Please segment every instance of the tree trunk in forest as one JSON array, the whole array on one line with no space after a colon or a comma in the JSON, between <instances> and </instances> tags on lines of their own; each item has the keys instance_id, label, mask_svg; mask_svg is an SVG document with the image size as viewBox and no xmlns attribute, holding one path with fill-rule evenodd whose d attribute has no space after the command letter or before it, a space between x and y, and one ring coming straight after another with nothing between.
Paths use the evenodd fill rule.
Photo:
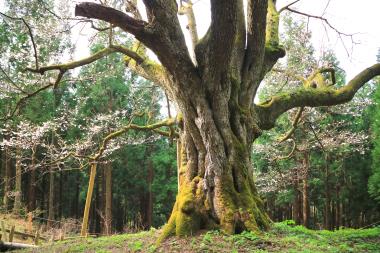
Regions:
<instances>
[{"instance_id":1,"label":"tree trunk in forest","mask_svg":"<svg viewBox=\"0 0 380 253\"><path fill-rule=\"evenodd\" d=\"M152 185L154 177L154 172L153 163L151 159L151 155L153 151L153 147L148 147L148 151L147 154L150 158L147 162L147 173L146 182L148 187L148 191L147 191L145 200L146 200L145 221L144 227L145 229L149 229L152 225L153 207L153 198Z\"/></svg>"},{"instance_id":2,"label":"tree trunk in forest","mask_svg":"<svg viewBox=\"0 0 380 253\"><path fill-rule=\"evenodd\" d=\"M295 195L293 203L292 213L292 217L296 224L299 225L301 224L301 219L300 215L301 211L301 205L299 189L299 182L298 175L296 175L296 179L297 178L293 186Z\"/></svg>"},{"instance_id":3,"label":"tree trunk in forest","mask_svg":"<svg viewBox=\"0 0 380 253\"><path fill-rule=\"evenodd\" d=\"M341 225L342 227L341 220L341 211L340 206L341 208L340 201L340 187L339 182L336 187L336 208L335 206L336 214L335 221L336 225L336 229L339 229Z\"/></svg>"},{"instance_id":4,"label":"tree trunk in forest","mask_svg":"<svg viewBox=\"0 0 380 253\"><path fill-rule=\"evenodd\" d=\"M105 231L106 235L110 235L112 232L112 162L107 162L105 168L104 172L105 180Z\"/></svg>"},{"instance_id":5,"label":"tree trunk in forest","mask_svg":"<svg viewBox=\"0 0 380 253\"><path fill-rule=\"evenodd\" d=\"M308 228L310 227L310 223L309 219L310 213L310 209L308 195L308 184L309 164L309 155L308 151L305 151L304 154L304 158L303 165L304 173L302 183L303 183L302 188L302 198L303 212L302 210L303 216L303 225Z\"/></svg>"},{"instance_id":6,"label":"tree trunk in forest","mask_svg":"<svg viewBox=\"0 0 380 253\"><path fill-rule=\"evenodd\" d=\"M72 206L72 209L71 216L76 218L77 219L78 219L80 214L79 213L80 190L81 180L80 181L81 176L79 172L77 172L75 178L75 185L74 183L75 191L74 198L73 198L71 206Z\"/></svg>"},{"instance_id":7,"label":"tree trunk in forest","mask_svg":"<svg viewBox=\"0 0 380 253\"><path fill-rule=\"evenodd\" d=\"M8 211L10 208L10 201L9 194L11 190L11 178L12 174L11 167L11 153L9 147L5 146L4 149L4 186L3 205L5 210Z\"/></svg>"},{"instance_id":8,"label":"tree trunk in forest","mask_svg":"<svg viewBox=\"0 0 380 253\"><path fill-rule=\"evenodd\" d=\"M325 170L325 202L324 223L325 229L329 230L333 229L331 227L331 202L330 183L330 175L329 166L330 160L328 155L326 153L325 158L325 163L326 161Z\"/></svg>"},{"instance_id":9,"label":"tree trunk in forest","mask_svg":"<svg viewBox=\"0 0 380 253\"><path fill-rule=\"evenodd\" d=\"M63 214L64 202L65 204L63 195L65 191L64 190L64 184L62 183L66 182L66 177L67 179L65 172L63 168L64 165L61 165L60 170L61 170L59 174L59 187L58 198L57 203L59 203L57 212L57 216L60 220L62 218Z\"/></svg>"},{"instance_id":10,"label":"tree trunk in forest","mask_svg":"<svg viewBox=\"0 0 380 253\"><path fill-rule=\"evenodd\" d=\"M55 217L54 204L54 178L55 180L53 166L50 166L49 169L49 187L48 206L48 218L47 227L50 228L53 226Z\"/></svg>"},{"instance_id":11,"label":"tree trunk in forest","mask_svg":"<svg viewBox=\"0 0 380 253\"><path fill-rule=\"evenodd\" d=\"M103 173L99 173L96 175L94 189L95 191L94 198L91 210L91 214L90 216L91 218L89 224L91 224L89 231L98 234L100 234L102 231L104 219L104 199L102 195L103 195L103 178L104 174Z\"/></svg>"},{"instance_id":12,"label":"tree trunk in forest","mask_svg":"<svg viewBox=\"0 0 380 253\"><path fill-rule=\"evenodd\" d=\"M30 167L29 171L28 190L28 201L27 206L28 212L31 212L35 210L36 208L36 172L35 168L36 164L36 146L33 146L32 149L32 154Z\"/></svg>"},{"instance_id":13,"label":"tree trunk in forest","mask_svg":"<svg viewBox=\"0 0 380 253\"><path fill-rule=\"evenodd\" d=\"M21 201L22 195L22 191L21 187L22 183L22 176L21 153L21 149L22 148L18 147L16 149L16 156L15 175L15 187L14 191L15 195L13 210L14 215L15 214L19 214L21 210L22 205Z\"/></svg>"}]
</instances>

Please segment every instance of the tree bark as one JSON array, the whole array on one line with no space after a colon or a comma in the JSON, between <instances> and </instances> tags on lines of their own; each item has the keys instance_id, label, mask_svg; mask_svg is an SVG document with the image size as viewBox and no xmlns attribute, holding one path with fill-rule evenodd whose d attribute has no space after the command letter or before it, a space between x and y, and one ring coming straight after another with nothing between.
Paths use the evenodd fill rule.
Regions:
<instances>
[{"instance_id":1,"label":"tree bark","mask_svg":"<svg viewBox=\"0 0 380 253\"><path fill-rule=\"evenodd\" d=\"M153 217L153 194L152 187L154 176L154 172L153 163L151 159L151 158L147 161L146 167L147 169L146 181L147 185L147 190L145 198L144 198L146 202L145 209L145 213L144 218L145 222L144 227L145 229L149 229L152 225ZM153 147L148 147L147 154L148 157L151 157L153 150Z\"/></svg>"},{"instance_id":2,"label":"tree bark","mask_svg":"<svg viewBox=\"0 0 380 253\"><path fill-rule=\"evenodd\" d=\"M240 119L238 111L233 110L233 115L219 115L216 111L214 116L208 107L197 111L198 117L189 121L189 116L184 118L184 128L180 142L180 169L179 173L180 189L174 208L168 223L164 228L163 237L172 233L179 235L191 234L200 229L220 228L229 233L239 233L245 230L253 230L269 228L270 220L265 211L263 203L260 198L254 185L250 157L250 146L243 140L239 140L233 133L232 126L229 130L226 126L231 125L219 117L232 118L236 115ZM190 116L194 112L185 113ZM222 125L217 127L218 123Z\"/></svg>"},{"instance_id":3,"label":"tree bark","mask_svg":"<svg viewBox=\"0 0 380 253\"><path fill-rule=\"evenodd\" d=\"M3 201L3 205L6 211L8 211L10 207L10 201L9 194L11 190L11 178L12 174L11 167L11 160L10 151L9 147L5 146L4 149L4 190Z\"/></svg>"},{"instance_id":4,"label":"tree bark","mask_svg":"<svg viewBox=\"0 0 380 253\"><path fill-rule=\"evenodd\" d=\"M335 221L336 225L336 229L338 229L342 226L341 221L341 211L340 206L341 208L340 201L340 188L339 181L336 186L336 208L335 206L336 214Z\"/></svg>"},{"instance_id":5,"label":"tree bark","mask_svg":"<svg viewBox=\"0 0 380 253\"><path fill-rule=\"evenodd\" d=\"M109 236L112 232L112 163L108 162L105 167L104 173L105 175L105 233Z\"/></svg>"},{"instance_id":6,"label":"tree bark","mask_svg":"<svg viewBox=\"0 0 380 253\"><path fill-rule=\"evenodd\" d=\"M32 154L30 167L29 172L28 191L28 202L27 206L28 212L31 212L36 209L36 172L35 168L36 164L36 146L33 146L32 149Z\"/></svg>"},{"instance_id":7,"label":"tree bark","mask_svg":"<svg viewBox=\"0 0 380 253\"><path fill-rule=\"evenodd\" d=\"M303 212L302 210L303 216L303 225L308 228L310 227L310 222L309 218L310 214L310 210L308 194L308 184L309 164L309 155L308 151L305 151L304 154L304 173L302 183L302 198Z\"/></svg>"},{"instance_id":8,"label":"tree bark","mask_svg":"<svg viewBox=\"0 0 380 253\"><path fill-rule=\"evenodd\" d=\"M53 226L55 217L54 202L54 178L55 180L53 166L50 166L49 169L49 187L48 206L48 218L47 227L51 228Z\"/></svg>"},{"instance_id":9,"label":"tree bark","mask_svg":"<svg viewBox=\"0 0 380 253\"><path fill-rule=\"evenodd\" d=\"M301 224L301 220L300 216L301 210L301 205L299 189L299 184L298 175L296 175L297 179L295 182L293 189L294 188L295 195L293 203L292 213L292 217L295 222L297 225Z\"/></svg>"},{"instance_id":10,"label":"tree bark","mask_svg":"<svg viewBox=\"0 0 380 253\"><path fill-rule=\"evenodd\" d=\"M22 206L21 200L22 198L22 191L21 187L22 183L22 178L21 153L21 149L22 148L18 147L16 149L16 156L15 175L15 187L14 191L15 195L13 210L14 215L15 214L19 214Z\"/></svg>"},{"instance_id":11,"label":"tree bark","mask_svg":"<svg viewBox=\"0 0 380 253\"><path fill-rule=\"evenodd\" d=\"M326 159L325 172L325 211L324 215L325 225L325 229L329 230L333 229L331 227L331 198L330 187L330 183L329 176L330 178L329 164L330 160L328 155L326 155L325 161Z\"/></svg>"}]
</instances>

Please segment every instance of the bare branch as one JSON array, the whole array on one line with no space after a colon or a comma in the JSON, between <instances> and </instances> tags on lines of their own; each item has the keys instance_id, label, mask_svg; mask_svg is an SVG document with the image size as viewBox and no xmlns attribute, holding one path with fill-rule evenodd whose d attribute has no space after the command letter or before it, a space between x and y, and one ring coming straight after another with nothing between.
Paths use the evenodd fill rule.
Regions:
<instances>
[{"instance_id":1,"label":"bare branch","mask_svg":"<svg viewBox=\"0 0 380 253\"><path fill-rule=\"evenodd\" d=\"M34 39L31 27L30 26L26 21L24 18L12 17L5 14L1 12L0 11L0 15L1 15L10 19L17 20L19 20L23 22L26 27L27 27L29 36L31 40L34 52L35 64L37 70L39 67L38 57L37 48Z\"/></svg>"},{"instance_id":2,"label":"bare branch","mask_svg":"<svg viewBox=\"0 0 380 253\"><path fill-rule=\"evenodd\" d=\"M16 115L17 111L22 104L28 99L51 87L55 84L54 83L50 83L47 85L43 86L35 91L25 96L18 100L15 106L10 113L6 116L0 119L0 121L6 121L10 119L15 115Z\"/></svg>"},{"instance_id":3,"label":"bare branch","mask_svg":"<svg viewBox=\"0 0 380 253\"><path fill-rule=\"evenodd\" d=\"M152 130L161 134L166 132L158 129L165 126L169 127L174 125L175 123L176 125L176 120L174 118L170 118L156 123L144 126L137 125L131 123L121 129L111 133L106 136L103 140L98 150L98 152L91 157L91 160L95 161L99 159L102 155L107 147L108 143L113 139L123 134L132 129L134 130L147 131Z\"/></svg>"},{"instance_id":4,"label":"bare branch","mask_svg":"<svg viewBox=\"0 0 380 253\"><path fill-rule=\"evenodd\" d=\"M19 91L22 93L27 94L27 92L25 91L18 85L13 81L3 68L0 65L0 69L3 74L8 80L11 84L13 86Z\"/></svg>"},{"instance_id":5,"label":"bare branch","mask_svg":"<svg viewBox=\"0 0 380 253\"><path fill-rule=\"evenodd\" d=\"M320 20L326 24L333 30L334 30L337 34L342 35L353 38L351 37L354 35L352 34L345 33L340 31L327 20L329 19L327 19L322 16L313 15L309 14L296 10L292 8L287 7L284 9L294 13L304 16L308 17L309 18L319 19Z\"/></svg>"},{"instance_id":6,"label":"bare branch","mask_svg":"<svg viewBox=\"0 0 380 253\"><path fill-rule=\"evenodd\" d=\"M277 141L280 143L281 143L289 139L293 134L296 129L302 115L302 113L304 109L304 107L300 107L298 110L296 115L292 123L292 128L282 137Z\"/></svg>"},{"instance_id":7,"label":"bare branch","mask_svg":"<svg viewBox=\"0 0 380 253\"><path fill-rule=\"evenodd\" d=\"M277 157L274 159L276 161L290 159L294 154L294 153L297 149L296 143L292 138L291 140L293 144L292 150L291 150L289 154L285 156Z\"/></svg>"},{"instance_id":8,"label":"bare branch","mask_svg":"<svg viewBox=\"0 0 380 253\"><path fill-rule=\"evenodd\" d=\"M273 68L272 71L282 73L285 75L294 79L303 82L301 83L305 83L307 80L303 77L294 73L294 72L287 70L275 68Z\"/></svg>"},{"instance_id":9,"label":"bare branch","mask_svg":"<svg viewBox=\"0 0 380 253\"><path fill-rule=\"evenodd\" d=\"M299 2L301 0L296 0L292 2L281 8L278 12L280 13L285 10L289 7Z\"/></svg>"}]
</instances>

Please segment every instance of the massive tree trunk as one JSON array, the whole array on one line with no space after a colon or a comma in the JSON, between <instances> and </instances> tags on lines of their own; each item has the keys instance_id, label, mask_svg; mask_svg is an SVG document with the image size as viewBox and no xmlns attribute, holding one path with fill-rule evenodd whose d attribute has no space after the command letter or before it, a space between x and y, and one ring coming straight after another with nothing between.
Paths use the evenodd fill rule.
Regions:
<instances>
[{"instance_id":1,"label":"massive tree trunk","mask_svg":"<svg viewBox=\"0 0 380 253\"><path fill-rule=\"evenodd\" d=\"M179 176L180 184L180 190L171 216L164 233L174 233L178 235L190 234L199 229L206 228L214 228L218 227L230 233L237 233L246 230L255 230L268 228L270 220L265 211L263 203L258 194L253 179L253 172L250 159L251 149L251 142L247 142L247 138L251 139L259 135L251 128L247 128L245 112L233 104L233 98L224 95L222 90L218 90L216 98L207 98L203 94L199 96L199 104L183 108L184 116L180 150L181 160ZM228 83L232 82L227 78L222 81ZM220 83L219 87L225 85Z\"/></svg>"}]
</instances>

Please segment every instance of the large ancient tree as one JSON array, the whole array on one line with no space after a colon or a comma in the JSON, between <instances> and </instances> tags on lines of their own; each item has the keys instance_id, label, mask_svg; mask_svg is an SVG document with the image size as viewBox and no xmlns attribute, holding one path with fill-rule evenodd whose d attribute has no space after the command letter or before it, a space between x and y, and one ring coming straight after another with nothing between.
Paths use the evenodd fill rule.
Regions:
<instances>
[{"instance_id":1,"label":"large ancient tree","mask_svg":"<svg viewBox=\"0 0 380 253\"><path fill-rule=\"evenodd\" d=\"M75 15L105 21L135 37L135 42L131 48L113 44L111 40L108 47L85 59L64 64L39 67L37 60L36 68L30 70L41 74L53 70L59 70L57 82L48 85L56 86L66 71L92 62L114 52L123 53L128 67L133 71L160 86L176 105L180 114L176 119L179 131L178 159L179 167L179 193L170 218L164 230L163 237L169 234L184 235L193 234L197 229L219 228L229 233L269 228L270 220L259 197L254 183L250 156L253 142L264 131L273 127L277 118L286 111L298 107L311 107L336 105L350 101L358 89L375 76L380 74L380 63L361 72L344 86L336 89L331 83L321 81L322 72L334 72L330 69L320 69L313 73L298 90L287 94L280 94L261 104L254 104L254 98L264 77L285 53L279 42L278 28L280 12L276 10L275 0L248 0L246 10L242 0L211 0L211 23L205 37L198 39L191 1L182 1L180 6L173 0L144 0L148 20L143 20L135 0L128 0L126 6L126 12L90 2L81 3L76 6ZM178 18L178 14L186 15L189 22L188 27L192 40L192 47L188 48ZM147 49L152 50L159 59L159 63L148 58Z\"/></svg>"}]
</instances>

